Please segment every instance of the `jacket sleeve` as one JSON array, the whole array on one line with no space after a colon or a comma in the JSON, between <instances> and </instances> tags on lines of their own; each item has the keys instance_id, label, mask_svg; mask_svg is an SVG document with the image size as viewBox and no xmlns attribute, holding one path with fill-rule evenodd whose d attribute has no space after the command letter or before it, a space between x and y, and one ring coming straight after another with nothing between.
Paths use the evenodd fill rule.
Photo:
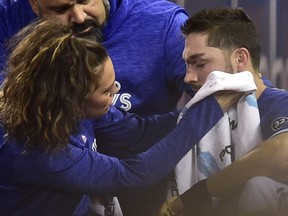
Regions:
<instances>
[{"instance_id":1,"label":"jacket sleeve","mask_svg":"<svg viewBox=\"0 0 288 216\"><path fill-rule=\"evenodd\" d=\"M2 75L2 71L4 70L4 66L6 61L6 55L7 55L4 47L4 43L7 37L8 37L8 33L6 20L5 15L5 7L2 2L1 4L0 2L0 73L1 71L0 75ZM1 77L1 81L2 83L2 79Z\"/></svg>"},{"instance_id":2,"label":"jacket sleeve","mask_svg":"<svg viewBox=\"0 0 288 216\"><path fill-rule=\"evenodd\" d=\"M36 14L32 10L31 5L30 7L29 1L25 0L16 0L18 1L12 0L7 1L2 0L4 1L0 1L0 75L1 83L5 75L3 72L9 53L7 52L5 43L9 39L16 33L21 29L37 18Z\"/></svg>"},{"instance_id":3,"label":"jacket sleeve","mask_svg":"<svg viewBox=\"0 0 288 216\"><path fill-rule=\"evenodd\" d=\"M17 168L16 173L19 180L26 183L39 185L43 187L52 187L75 192L99 195L117 195L124 191L149 187L171 171L179 161L219 120L223 116L223 112L216 101L212 96L207 99L198 103L189 110L174 130L152 147L146 151L128 159L121 160L98 153L85 148L79 148L70 144L70 151L64 151L56 155L39 154L38 152L34 154L25 155L21 154L14 163Z\"/></svg>"},{"instance_id":4,"label":"jacket sleeve","mask_svg":"<svg viewBox=\"0 0 288 216\"><path fill-rule=\"evenodd\" d=\"M118 157L122 158L134 154L145 151L170 132L176 125L177 120L179 111L172 112L162 115L153 115L150 117L146 117L142 118L137 115L132 113L128 113L116 107L112 106L107 114L99 120L95 122L95 132L97 139L98 151L109 155Z\"/></svg>"}]
</instances>

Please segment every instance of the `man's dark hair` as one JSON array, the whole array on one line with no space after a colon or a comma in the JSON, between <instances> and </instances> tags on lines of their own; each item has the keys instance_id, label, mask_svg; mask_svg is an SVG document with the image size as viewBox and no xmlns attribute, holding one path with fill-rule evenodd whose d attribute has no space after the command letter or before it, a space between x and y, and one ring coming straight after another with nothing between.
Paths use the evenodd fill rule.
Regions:
<instances>
[{"instance_id":1,"label":"man's dark hair","mask_svg":"<svg viewBox=\"0 0 288 216\"><path fill-rule=\"evenodd\" d=\"M256 30L255 24L252 21L244 11L243 9L239 8L235 9L231 8L215 8L213 9L206 9L202 10L191 17L181 26L182 33L186 36L192 33L202 33L208 35L208 39L207 44L212 47L216 47L224 50L228 50L232 51L235 49L243 47L247 49L250 53L251 59L252 64L254 69L258 71L260 64L260 60L261 46L259 36Z\"/></svg>"}]
</instances>

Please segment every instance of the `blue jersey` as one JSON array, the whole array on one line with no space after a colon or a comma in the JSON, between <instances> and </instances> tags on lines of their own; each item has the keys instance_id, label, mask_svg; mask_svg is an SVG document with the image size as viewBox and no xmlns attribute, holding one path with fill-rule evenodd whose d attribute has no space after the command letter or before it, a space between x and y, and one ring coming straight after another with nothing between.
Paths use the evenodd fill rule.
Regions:
<instances>
[{"instance_id":1,"label":"blue jersey","mask_svg":"<svg viewBox=\"0 0 288 216\"><path fill-rule=\"evenodd\" d=\"M0 215L50 215L72 215L84 194L93 196L116 195L132 190L149 187L170 171L189 150L194 145L222 118L223 113L215 100L211 97L195 105L183 118L176 128L164 138L148 150L129 159L120 160L114 157L110 157L97 152L97 142L94 134L95 120L81 120L78 132L70 137L68 148L56 153L48 153L40 149L25 151L25 143L14 142L13 138L0 143ZM146 133L146 128L152 127L155 131L163 126L158 121L154 124L150 119L146 125L145 119L133 121L134 116L127 115L117 121L122 127L123 133L127 135L131 132L131 140L135 140L132 134ZM194 120L206 122L200 125L191 124ZM127 117L129 126L125 127ZM115 116L122 116L121 112Z\"/></svg>"}]
</instances>

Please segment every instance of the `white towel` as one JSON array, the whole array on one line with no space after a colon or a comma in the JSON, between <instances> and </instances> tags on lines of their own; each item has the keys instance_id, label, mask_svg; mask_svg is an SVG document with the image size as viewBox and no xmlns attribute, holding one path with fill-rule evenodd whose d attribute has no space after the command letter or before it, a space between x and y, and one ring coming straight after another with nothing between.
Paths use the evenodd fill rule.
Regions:
<instances>
[{"instance_id":1,"label":"white towel","mask_svg":"<svg viewBox=\"0 0 288 216\"><path fill-rule=\"evenodd\" d=\"M219 121L200 141L178 164L175 169L175 179L168 195L168 198L175 194L175 185L177 185L178 194L181 194L199 181L208 177L232 163L236 159L253 149L262 139L260 125L260 118L255 94L256 86L251 72L247 71L234 74L218 71L213 71L207 78L206 82L186 105L179 117L178 123L189 107L199 101L216 92L222 90L232 90L245 93L245 95L240 99L235 107L230 108Z\"/></svg>"}]
</instances>

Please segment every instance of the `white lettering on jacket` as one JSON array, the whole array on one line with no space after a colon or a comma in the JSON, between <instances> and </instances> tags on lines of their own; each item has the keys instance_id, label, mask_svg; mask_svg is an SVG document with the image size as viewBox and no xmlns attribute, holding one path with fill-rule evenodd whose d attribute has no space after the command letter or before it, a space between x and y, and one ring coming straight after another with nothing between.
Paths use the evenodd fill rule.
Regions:
<instances>
[{"instance_id":1,"label":"white lettering on jacket","mask_svg":"<svg viewBox=\"0 0 288 216\"><path fill-rule=\"evenodd\" d=\"M92 145L92 150L95 152L97 152L97 146L96 139L95 137Z\"/></svg>"},{"instance_id":2,"label":"white lettering on jacket","mask_svg":"<svg viewBox=\"0 0 288 216\"><path fill-rule=\"evenodd\" d=\"M126 111L130 110L132 107L131 100L130 102L131 94L127 93L117 93L119 94L115 94L113 100L113 105L115 105L123 109ZM116 86L119 90L119 92L121 88L121 84L117 81L115 81L115 84ZM117 102L117 105L116 104Z\"/></svg>"}]
</instances>

